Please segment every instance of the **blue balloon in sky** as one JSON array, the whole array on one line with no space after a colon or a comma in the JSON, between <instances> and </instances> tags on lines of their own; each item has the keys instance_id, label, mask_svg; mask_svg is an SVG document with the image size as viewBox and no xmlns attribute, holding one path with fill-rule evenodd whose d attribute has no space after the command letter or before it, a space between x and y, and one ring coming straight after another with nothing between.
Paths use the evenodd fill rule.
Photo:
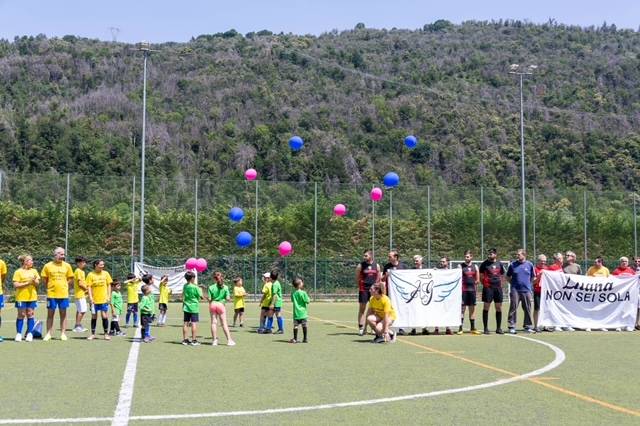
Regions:
<instances>
[{"instance_id":1,"label":"blue balloon in sky","mask_svg":"<svg viewBox=\"0 0 640 426\"><path fill-rule=\"evenodd\" d=\"M304 143L303 139L298 136L294 136L289 140L289 144L290 148L294 151L298 151L303 147Z\"/></svg>"},{"instance_id":2,"label":"blue balloon in sky","mask_svg":"<svg viewBox=\"0 0 640 426\"><path fill-rule=\"evenodd\" d=\"M252 244L253 237L250 233L246 231L241 231L236 237L236 242L239 247L243 248L247 247Z\"/></svg>"},{"instance_id":3,"label":"blue balloon in sky","mask_svg":"<svg viewBox=\"0 0 640 426\"><path fill-rule=\"evenodd\" d=\"M384 176L383 181L385 186L391 188L398 186L400 180L399 175L393 172L389 172Z\"/></svg>"},{"instance_id":4,"label":"blue balloon in sky","mask_svg":"<svg viewBox=\"0 0 640 426\"><path fill-rule=\"evenodd\" d=\"M418 142L417 138L415 136L411 135L408 135L404 140L405 145L410 149L412 149L416 147Z\"/></svg>"},{"instance_id":5,"label":"blue balloon in sky","mask_svg":"<svg viewBox=\"0 0 640 426\"><path fill-rule=\"evenodd\" d=\"M243 219L244 215L244 213L242 209L238 207L233 207L229 212L228 217L234 222L239 222Z\"/></svg>"}]
</instances>

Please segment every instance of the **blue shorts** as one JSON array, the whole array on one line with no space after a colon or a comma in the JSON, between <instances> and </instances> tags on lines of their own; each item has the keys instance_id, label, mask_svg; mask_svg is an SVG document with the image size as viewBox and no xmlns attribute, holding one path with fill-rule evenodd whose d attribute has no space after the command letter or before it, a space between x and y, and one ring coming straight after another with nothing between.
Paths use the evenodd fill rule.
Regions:
<instances>
[{"instance_id":1,"label":"blue shorts","mask_svg":"<svg viewBox=\"0 0 640 426\"><path fill-rule=\"evenodd\" d=\"M37 307L37 301L29 301L25 302L23 301L21 302L15 302L15 307L18 309L36 309Z\"/></svg>"},{"instance_id":2,"label":"blue shorts","mask_svg":"<svg viewBox=\"0 0 640 426\"><path fill-rule=\"evenodd\" d=\"M93 304L92 307L92 313L96 313L99 311L109 312L109 304L107 303L103 303L101 304Z\"/></svg>"},{"instance_id":3,"label":"blue shorts","mask_svg":"<svg viewBox=\"0 0 640 426\"><path fill-rule=\"evenodd\" d=\"M61 310L65 310L68 309L69 305L69 299L67 298L47 298L47 309L55 311L57 308Z\"/></svg>"},{"instance_id":4,"label":"blue shorts","mask_svg":"<svg viewBox=\"0 0 640 426\"><path fill-rule=\"evenodd\" d=\"M0 294L0 309L4 307L4 295L2 294Z\"/></svg>"}]
</instances>

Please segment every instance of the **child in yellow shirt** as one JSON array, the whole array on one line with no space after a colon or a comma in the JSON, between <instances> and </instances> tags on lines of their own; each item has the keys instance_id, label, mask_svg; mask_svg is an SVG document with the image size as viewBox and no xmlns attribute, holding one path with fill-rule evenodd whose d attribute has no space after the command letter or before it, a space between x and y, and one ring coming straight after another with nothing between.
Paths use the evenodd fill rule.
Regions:
<instances>
[{"instance_id":1,"label":"child in yellow shirt","mask_svg":"<svg viewBox=\"0 0 640 426\"><path fill-rule=\"evenodd\" d=\"M159 314L157 324L159 326L164 326L166 323L169 297L172 293L172 289L168 286L168 282L169 278L168 275L163 275L160 281L159 292Z\"/></svg>"},{"instance_id":2,"label":"child in yellow shirt","mask_svg":"<svg viewBox=\"0 0 640 426\"><path fill-rule=\"evenodd\" d=\"M239 326L243 327L244 314L245 306L245 300L246 292L243 286L243 282L242 278L238 277L234 279L233 300L234 310L233 327L237 326L236 325L236 320L239 320Z\"/></svg>"}]
</instances>

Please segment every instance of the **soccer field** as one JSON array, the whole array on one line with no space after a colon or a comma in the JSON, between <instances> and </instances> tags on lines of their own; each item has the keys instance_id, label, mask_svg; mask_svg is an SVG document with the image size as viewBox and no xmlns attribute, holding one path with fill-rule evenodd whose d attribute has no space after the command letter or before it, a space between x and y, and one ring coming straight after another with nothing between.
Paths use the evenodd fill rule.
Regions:
<instances>
[{"instance_id":1,"label":"soccer field","mask_svg":"<svg viewBox=\"0 0 640 426\"><path fill-rule=\"evenodd\" d=\"M0 344L3 366L0 375L0 424L60 422L134 424L157 422L188 424L367 424L376 423L417 424L603 424L640 424L640 373L637 357L640 352L640 333L593 332L545 333L529 336L472 335L399 337L395 344L370 344L371 336L359 337L354 323L356 303L314 303L310 305L309 344L288 344L291 334L290 305L286 305L285 335L258 335L256 331L258 306L249 303L245 327L232 329L236 347L227 347L223 336L218 347L211 346L208 314L202 304L199 331L201 347L181 346L181 304L169 304L169 326L151 329L157 340L151 344L133 343L131 337L86 341L86 334L69 333L71 340L51 342L13 343L15 308L3 309L2 333L6 340ZM41 306L36 313L41 320L45 311Z\"/></svg>"}]
</instances>

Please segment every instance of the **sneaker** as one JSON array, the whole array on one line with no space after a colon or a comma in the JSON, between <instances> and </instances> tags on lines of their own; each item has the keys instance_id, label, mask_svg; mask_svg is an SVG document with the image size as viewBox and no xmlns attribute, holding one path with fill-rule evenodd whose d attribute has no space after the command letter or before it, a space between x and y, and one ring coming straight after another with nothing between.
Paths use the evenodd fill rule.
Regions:
<instances>
[{"instance_id":1,"label":"sneaker","mask_svg":"<svg viewBox=\"0 0 640 426\"><path fill-rule=\"evenodd\" d=\"M290 339L289 342L289 343L294 344L298 343L296 342L298 341L294 339Z\"/></svg>"},{"instance_id":2,"label":"sneaker","mask_svg":"<svg viewBox=\"0 0 640 426\"><path fill-rule=\"evenodd\" d=\"M201 343L196 340L192 340L190 343L191 346L199 346L200 344Z\"/></svg>"},{"instance_id":3,"label":"sneaker","mask_svg":"<svg viewBox=\"0 0 640 426\"><path fill-rule=\"evenodd\" d=\"M557 326L554 328L554 331L559 332L563 331L561 327Z\"/></svg>"},{"instance_id":4,"label":"sneaker","mask_svg":"<svg viewBox=\"0 0 640 426\"><path fill-rule=\"evenodd\" d=\"M619 327L615 329L616 332L620 332L623 330Z\"/></svg>"},{"instance_id":5,"label":"sneaker","mask_svg":"<svg viewBox=\"0 0 640 426\"><path fill-rule=\"evenodd\" d=\"M505 332L501 329L497 329L496 332L496 334L503 335L504 333Z\"/></svg>"},{"instance_id":6,"label":"sneaker","mask_svg":"<svg viewBox=\"0 0 640 426\"><path fill-rule=\"evenodd\" d=\"M142 340L144 344L145 343L150 343L151 341L152 340L148 337L146 337Z\"/></svg>"},{"instance_id":7,"label":"sneaker","mask_svg":"<svg viewBox=\"0 0 640 426\"><path fill-rule=\"evenodd\" d=\"M606 328L601 328L600 331L606 332L609 330Z\"/></svg>"},{"instance_id":8,"label":"sneaker","mask_svg":"<svg viewBox=\"0 0 640 426\"><path fill-rule=\"evenodd\" d=\"M636 330L640 331L640 325L636 325L635 328Z\"/></svg>"},{"instance_id":9,"label":"sneaker","mask_svg":"<svg viewBox=\"0 0 640 426\"><path fill-rule=\"evenodd\" d=\"M490 335L490 331L488 329L484 329L483 334L486 335Z\"/></svg>"},{"instance_id":10,"label":"sneaker","mask_svg":"<svg viewBox=\"0 0 640 426\"><path fill-rule=\"evenodd\" d=\"M78 333L80 332L80 328L77 326L75 326L72 330L73 333Z\"/></svg>"},{"instance_id":11,"label":"sneaker","mask_svg":"<svg viewBox=\"0 0 640 426\"><path fill-rule=\"evenodd\" d=\"M463 333L463 330L458 330L456 333L456 335L463 335L464 331Z\"/></svg>"},{"instance_id":12,"label":"sneaker","mask_svg":"<svg viewBox=\"0 0 640 426\"><path fill-rule=\"evenodd\" d=\"M212 342L212 346L218 346L218 339L214 339Z\"/></svg>"},{"instance_id":13,"label":"sneaker","mask_svg":"<svg viewBox=\"0 0 640 426\"><path fill-rule=\"evenodd\" d=\"M107 341L111 340L111 337L107 334L104 335L104 340L108 340Z\"/></svg>"},{"instance_id":14,"label":"sneaker","mask_svg":"<svg viewBox=\"0 0 640 426\"><path fill-rule=\"evenodd\" d=\"M422 335L430 335L430 333L428 329L427 328L423 328L421 332Z\"/></svg>"},{"instance_id":15,"label":"sneaker","mask_svg":"<svg viewBox=\"0 0 640 426\"><path fill-rule=\"evenodd\" d=\"M372 343L384 343L384 337L382 336L377 336L373 339Z\"/></svg>"},{"instance_id":16,"label":"sneaker","mask_svg":"<svg viewBox=\"0 0 640 426\"><path fill-rule=\"evenodd\" d=\"M507 330L510 332L508 333L513 335L517 334L517 332L515 328L511 327Z\"/></svg>"},{"instance_id":17,"label":"sneaker","mask_svg":"<svg viewBox=\"0 0 640 426\"><path fill-rule=\"evenodd\" d=\"M79 329L80 332L85 332L89 331L88 329L81 326Z\"/></svg>"},{"instance_id":18,"label":"sneaker","mask_svg":"<svg viewBox=\"0 0 640 426\"><path fill-rule=\"evenodd\" d=\"M533 330L537 333L541 333L542 331L543 330L539 327L537 327Z\"/></svg>"},{"instance_id":19,"label":"sneaker","mask_svg":"<svg viewBox=\"0 0 640 426\"><path fill-rule=\"evenodd\" d=\"M22 335L21 333L17 333L14 339L15 342L21 342L22 340Z\"/></svg>"},{"instance_id":20,"label":"sneaker","mask_svg":"<svg viewBox=\"0 0 640 426\"><path fill-rule=\"evenodd\" d=\"M451 329L450 328L446 328L445 334L448 335L453 335L453 333Z\"/></svg>"},{"instance_id":21,"label":"sneaker","mask_svg":"<svg viewBox=\"0 0 640 426\"><path fill-rule=\"evenodd\" d=\"M27 333L25 340L27 342L31 342L33 341L33 337L32 333Z\"/></svg>"},{"instance_id":22,"label":"sneaker","mask_svg":"<svg viewBox=\"0 0 640 426\"><path fill-rule=\"evenodd\" d=\"M45 341L49 341L51 340L51 336L50 333L47 333L43 338L42 340Z\"/></svg>"},{"instance_id":23,"label":"sneaker","mask_svg":"<svg viewBox=\"0 0 640 426\"><path fill-rule=\"evenodd\" d=\"M591 328L587 328L583 330L586 332L591 332L592 331Z\"/></svg>"},{"instance_id":24,"label":"sneaker","mask_svg":"<svg viewBox=\"0 0 640 426\"><path fill-rule=\"evenodd\" d=\"M231 340L229 340L227 344L227 346L234 346L236 345L235 341Z\"/></svg>"},{"instance_id":25,"label":"sneaker","mask_svg":"<svg viewBox=\"0 0 640 426\"><path fill-rule=\"evenodd\" d=\"M566 327L565 326L564 331L570 332L574 332L575 330L575 329L569 326L570 327Z\"/></svg>"},{"instance_id":26,"label":"sneaker","mask_svg":"<svg viewBox=\"0 0 640 426\"><path fill-rule=\"evenodd\" d=\"M627 326L626 328L625 326L625 331L628 332L633 332L634 330L634 328L629 326Z\"/></svg>"},{"instance_id":27,"label":"sneaker","mask_svg":"<svg viewBox=\"0 0 640 426\"><path fill-rule=\"evenodd\" d=\"M273 334L277 334L279 335L284 334L284 330L278 329L280 330L278 330Z\"/></svg>"},{"instance_id":28,"label":"sneaker","mask_svg":"<svg viewBox=\"0 0 640 426\"><path fill-rule=\"evenodd\" d=\"M413 336L415 336L417 333L415 328L411 330L409 334Z\"/></svg>"},{"instance_id":29,"label":"sneaker","mask_svg":"<svg viewBox=\"0 0 640 426\"><path fill-rule=\"evenodd\" d=\"M472 335L479 335L483 333L481 332L480 331L476 329L473 329L470 331Z\"/></svg>"},{"instance_id":30,"label":"sneaker","mask_svg":"<svg viewBox=\"0 0 640 426\"><path fill-rule=\"evenodd\" d=\"M190 345L191 341L190 343L189 339L184 339L181 343L186 346Z\"/></svg>"},{"instance_id":31,"label":"sneaker","mask_svg":"<svg viewBox=\"0 0 640 426\"><path fill-rule=\"evenodd\" d=\"M405 329L398 329L398 330L397 334L402 336L406 334L404 330Z\"/></svg>"},{"instance_id":32,"label":"sneaker","mask_svg":"<svg viewBox=\"0 0 640 426\"><path fill-rule=\"evenodd\" d=\"M534 329L530 328L525 328L525 332L529 334L534 334L536 331Z\"/></svg>"},{"instance_id":33,"label":"sneaker","mask_svg":"<svg viewBox=\"0 0 640 426\"><path fill-rule=\"evenodd\" d=\"M63 341L67 341L68 339L67 335L63 333L62 335L61 333L60 340Z\"/></svg>"},{"instance_id":34,"label":"sneaker","mask_svg":"<svg viewBox=\"0 0 640 426\"><path fill-rule=\"evenodd\" d=\"M4 341L3 337L1 335L0 338L0 343Z\"/></svg>"},{"instance_id":35,"label":"sneaker","mask_svg":"<svg viewBox=\"0 0 640 426\"><path fill-rule=\"evenodd\" d=\"M307 339L303 339L302 343L308 343L308 340Z\"/></svg>"},{"instance_id":36,"label":"sneaker","mask_svg":"<svg viewBox=\"0 0 640 426\"><path fill-rule=\"evenodd\" d=\"M360 336L364 336L364 328L360 328L358 332L359 337Z\"/></svg>"},{"instance_id":37,"label":"sneaker","mask_svg":"<svg viewBox=\"0 0 640 426\"><path fill-rule=\"evenodd\" d=\"M116 333L116 336L123 337L127 336L126 335L126 333L121 331L120 331Z\"/></svg>"},{"instance_id":38,"label":"sneaker","mask_svg":"<svg viewBox=\"0 0 640 426\"><path fill-rule=\"evenodd\" d=\"M88 336L87 339L88 340L93 340L95 339L95 335L91 334L93 335Z\"/></svg>"},{"instance_id":39,"label":"sneaker","mask_svg":"<svg viewBox=\"0 0 640 426\"><path fill-rule=\"evenodd\" d=\"M391 343L395 343L397 338L396 333L392 332L389 332L389 336L390 338L389 342Z\"/></svg>"},{"instance_id":40,"label":"sneaker","mask_svg":"<svg viewBox=\"0 0 640 426\"><path fill-rule=\"evenodd\" d=\"M151 340L149 341L154 341L157 339L153 336L149 336L147 337Z\"/></svg>"}]
</instances>

